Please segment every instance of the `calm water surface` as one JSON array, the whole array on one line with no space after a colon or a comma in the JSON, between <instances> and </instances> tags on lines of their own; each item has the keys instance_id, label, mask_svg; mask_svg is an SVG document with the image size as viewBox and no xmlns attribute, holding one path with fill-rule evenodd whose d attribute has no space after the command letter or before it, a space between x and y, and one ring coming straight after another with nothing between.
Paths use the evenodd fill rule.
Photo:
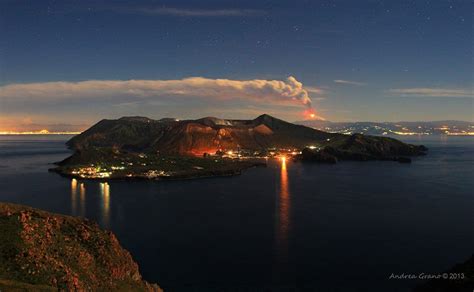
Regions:
<instances>
[{"instance_id":1,"label":"calm water surface","mask_svg":"<svg viewBox=\"0 0 474 292\"><path fill-rule=\"evenodd\" d=\"M275 288L282 289L305 288L310 291L406 291L418 283L414 280L388 280L391 273L432 273L442 271L467 258L474 252L474 139L467 137L439 137L415 138L409 142L426 144L430 149L428 156L415 159L411 165L391 162L346 162L335 165L324 165L271 161L267 168L252 169L237 177L165 182L129 182L111 181L104 183L71 180L47 171L51 163L70 155L64 144L69 136L0 136L0 201L14 202L64 214L83 216L96 221L103 227L116 233L123 246L131 252L146 280L159 283L166 291L257 291Z\"/></svg>"}]
</instances>

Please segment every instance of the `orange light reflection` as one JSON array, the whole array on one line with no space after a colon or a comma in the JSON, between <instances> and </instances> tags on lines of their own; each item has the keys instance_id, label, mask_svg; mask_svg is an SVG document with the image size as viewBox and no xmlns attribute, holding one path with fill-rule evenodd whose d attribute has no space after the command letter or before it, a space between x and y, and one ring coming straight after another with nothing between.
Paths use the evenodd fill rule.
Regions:
<instances>
[{"instance_id":1,"label":"orange light reflection","mask_svg":"<svg viewBox=\"0 0 474 292\"><path fill-rule=\"evenodd\" d=\"M73 178L71 181L71 211L72 215L76 215L77 213L77 180Z\"/></svg>"},{"instance_id":2,"label":"orange light reflection","mask_svg":"<svg viewBox=\"0 0 474 292\"><path fill-rule=\"evenodd\" d=\"M290 223L290 211L291 203L290 199L289 182L287 167L287 159L285 156L281 156L279 160L280 160L280 185L278 201L278 205L277 209L278 213L277 217L276 244L279 262L286 262L288 255L288 238Z\"/></svg>"},{"instance_id":3,"label":"orange light reflection","mask_svg":"<svg viewBox=\"0 0 474 292\"><path fill-rule=\"evenodd\" d=\"M109 227L110 215L110 185L106 182L102 183L100 183L100 189L102 200L102 219L104 227Z\"/></svg>"},{"instance_id":4,"label":"orange light reflection","mask_svg":"<svg viewBox=\"0 0 474 292\"><path fill-rule=\"evenodd\" d=\"M86 210L85 202L85 198L86 192L85 185L84 183L80 183L79 187L80 191L80 216L83 217L85 216L85 208Z\"/></svg>"}]
</instances>

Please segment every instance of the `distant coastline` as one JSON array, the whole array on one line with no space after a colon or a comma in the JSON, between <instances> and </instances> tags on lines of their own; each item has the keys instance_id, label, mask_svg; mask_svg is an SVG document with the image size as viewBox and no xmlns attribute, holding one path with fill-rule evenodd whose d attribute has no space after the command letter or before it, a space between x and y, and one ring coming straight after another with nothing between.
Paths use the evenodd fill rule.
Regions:
<instances>
[{"instance_id":1,"label":"distant coastline","mask_svg":"<svg viewBox=\"0 0 474 292\"><path fill-rule=\"evenodd\" d=\"M81 132L74 131L74 132L65 131L51 132L46 130L43 130L39 131L18 131L20 132L12 131L0 131L0 135L77 135L81 133Z\"/></svg>"},{"instance_id":2,"label":"distant coastline","mask_svg":"<svg viewBox=\"0 0 474 292\"><path fill-rule=\"evenodd\" d=\"M424 121L377 122L371 121L349 122L339 122L323 120L304 120L302 121L295 121L294 124L303 125L318 130L330 133L336 133L350 135L358 133L367 135L386 136L398 137L403 136L474 136L474 122L456 120ZM58 127L43 125L43 128L35 127L22 127L23 130L0 130L0 135L77 135L81 133L91 125L82 125L79 127ZM172 118L165 118L161 120L178 121L178 119Z\"/></svg>"},{"instance_id":3,"label":"distant coastline","mask_svg":"<svg viewBox=\"0 0 474 292\"><path fill-rule=\"evenodd\" d=\"M395 122L372 122L368 121L362 122L337 122L314 120L307 120L305 121L298 121L294 123L307 126L319 130L334 133L348 134L348 135L356 133L369 135L388 136L443 136L474 136L474 122L449 120L447 121L427 121L409 122L405 121Z\"/></svg>"}]
</instances>

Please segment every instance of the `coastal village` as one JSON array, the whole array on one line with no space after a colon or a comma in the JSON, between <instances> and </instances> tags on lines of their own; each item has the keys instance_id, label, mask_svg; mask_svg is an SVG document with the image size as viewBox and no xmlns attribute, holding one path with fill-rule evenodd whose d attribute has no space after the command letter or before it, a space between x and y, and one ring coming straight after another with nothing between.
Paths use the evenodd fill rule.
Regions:
<instances>
[{"instance_id":1,"label":"coastal village","mask_svg":"<svg viewBox=\"0 0 474 292\"><path fill-rule=\"evenodd\" d=\"M121 156L115 161L107 161L85 165L79 165L70 169L67 173L73 177L85 179L97 179L101 180L112 178L143 178L152 179L169 178L177 173L171 169L185 161L193 161L196 165L187 165L190 170L201 171L214 167L214 165L225 164L230 165L240 162L250 162L257 161L266 164L269 159L291 159L302 153L302 149L292 148L270 148L260 151L256 151L248 149L242 149L239 147L235 149L218 150L213 153L205 152L198 156L197 155L185 157L177 156L173 157L169 156L160 157L160 154L150 154L140 153ZM318 151L321 147L313 145L308 145L307 148Z\"/></svg>"}]
</instances>

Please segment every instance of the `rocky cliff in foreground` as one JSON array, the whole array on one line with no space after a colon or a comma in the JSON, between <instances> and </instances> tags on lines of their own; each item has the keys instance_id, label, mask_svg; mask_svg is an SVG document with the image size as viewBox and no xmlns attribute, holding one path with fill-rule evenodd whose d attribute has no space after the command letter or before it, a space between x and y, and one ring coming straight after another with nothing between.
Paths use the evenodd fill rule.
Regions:
<instances>
[{"instance_id":1,"label":"rocky cliff in foreground","mask_svg":"<svg viewBox=\"0 0 474 292\"><path fill-rule=\"evenodd\" d=\"M100 229L96 223L83 219L55 214L19 205L4 203L0 203L0 233L1 237L0 246L0 291L149 291L163 291L155 284L150 284L143 280L138 270L138 266L133 260L129 252L122 248L113 233Z\"/></svg>"}]
</instances>

